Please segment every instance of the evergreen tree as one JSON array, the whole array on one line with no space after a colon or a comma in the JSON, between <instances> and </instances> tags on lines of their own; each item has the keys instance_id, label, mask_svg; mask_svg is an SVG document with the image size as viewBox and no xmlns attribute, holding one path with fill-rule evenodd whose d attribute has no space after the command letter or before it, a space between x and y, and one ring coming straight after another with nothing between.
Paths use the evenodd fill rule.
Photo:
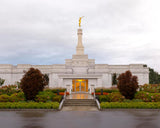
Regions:
<instances>
[{"instance_id":1,"label":"evergreen tree","mask_svg":"<svg viewBox=\"0 0 160 128\"><path fill-rule=\"evenodd\" d=\"M117 85L117 74L115 72L112 76L112 85Z\"/></svg>"},{"instance_id":2,"label":"evergreen tree","mask_svg":"<svg viewBox=\"0 0 160 128\"><path fill-rule=\"evenodd\" d=\"M4 84L5 80L5 79L0 78L0 86L2 86Z\"/></svg>"},{"instance_id":3,"label":"evergreen tree","mask_svg":"<svg viewBox=\"0 0 160 128\"><path fill-rule=\"evenodd\" d=\"M154 71L154 69L150 68L149 69L149 83L152 84L160 84L160 74L159 76L158 72Z\"/></svg>"}]
</instances>

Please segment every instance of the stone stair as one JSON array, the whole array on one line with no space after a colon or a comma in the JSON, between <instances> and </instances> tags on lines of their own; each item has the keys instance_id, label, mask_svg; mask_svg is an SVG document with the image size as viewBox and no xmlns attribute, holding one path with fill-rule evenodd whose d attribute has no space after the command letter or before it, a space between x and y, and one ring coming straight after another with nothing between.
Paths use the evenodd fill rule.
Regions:
<instances>
[{"instance_id":1,"label":"stone stair","mask_svg":"<svg viewBox=\"0 0 160 128\"><path fill-rule=\"evenodd\" d=\"M66 99L63 105L64 106L96 106L96 101L95 103L94 99Z\"/></svg>"}]
</instances>

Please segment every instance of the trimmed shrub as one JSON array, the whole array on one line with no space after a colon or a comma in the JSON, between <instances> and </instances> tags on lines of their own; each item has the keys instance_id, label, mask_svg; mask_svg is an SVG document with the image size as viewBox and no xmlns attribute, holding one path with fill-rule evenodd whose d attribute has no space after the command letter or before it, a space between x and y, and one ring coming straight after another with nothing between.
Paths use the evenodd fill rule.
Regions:
<instances>
[{"instance_id":1,"label":"trimmed shrub","mask_svg":"<svg viewBox=\"0 0 160 128\"><path fill-rule=\"evenodd\" d=\"M57 93L58 91L61 92L65 92L66 90L66 88L47 88L43 90L48 91L50 91L54 93Z\"/></svg>"},{"instance_id":2,"label":"trimmed shrub","mask_svg":"<svg viewBox=\"0 0 160 128\"><path fill-rule=\"evenodd\" d=\"M118 83L117 85L120 92L126 99L130 99L130 100L134 98L135 93L137 92L138 86L138 81L137 76L132 76L132 73L130 71L126 71L126 72L121 74L118 78Z\"/></svg>"},{"instance_id":3,"label":"trimmed shrub","mask_svg":"<svg viewBox=\"0 0 160 128\"><path fill-rule=\"evenodd\" d=\"M103 89L103 92L110 93L115 92L119 92L118 88L97 88L95 90L96 93L100 93L101 91L101 89Z\"/></svg>"},{"instance_id":4,"label":"trimmed shrub","mask_svg":"<svg viewBox=\"0 0 160 128\"><path fill-rule=\"evenodd\" d=\"M35 101L40 102L45 102L53 100L52 99L55 95L53 92L49 91L41 91L43 92L39 92L38 95L36 95Z\"/></svg>"},{"instance_id":5,"label":"trimmed shrub","mask_svg":"<svg viewBox=\"0 0 160 128\"><path fill-rule=\"evenodd\" d=\"M9 98L11 97L5 94L1 95L0 96L0 102L9 102Z\"/></svg>"},{"instance_id":6,"label":"trimmed shrub","mask_svg":"<svg viewBox=\"0 0 160 128\"><path fill-rule=\"evenodd\" d=\"M5 85L7 86L2 86L0 89L0 95L4 94L11 95L15 93L21 92L21 90L16 88L18 87L15 85Z\"/></svg>"},{"instance_id":7,"label":"trimmed shrub","mask_svg":"<svg viewBox=\"0 0 160 128\"><path fill-rule=\"evenodd\" d=\"M126 99L122 102L143 102L143 100L141 99L136 99L128 100L130 99Z\"/></svg>"},{"instance_id":8,"label":"trimmed shrub","mask_svg":"<svg viewBox=\"0 0 160 128\"><path fill-rule=\"evenodd\" d=\"M45 82L44 76L40 71L40 70L32 68L30 68L28 72L26 72L21 80L21 87L25 95L27 101L28 100L35 100L35 98L39 91L43 91L45 84L46 86L46 80Z\"/></svg>"},{"instance_id":9,"label":"trimmed shrub","mask_svg":"<svg viewBox=\"0 0 160 128\"><path fill-rule=\"evenodd\" d=\"M62 99L62 96L58 95L54 97L53 97L52 101L55 102L59 102L60 103Z\"/></svg>"},{"instance_id":10,"label":"trimmed shrub","mask_svg":"<svg viewBox=\"0 0 160 128\"><path fill-rule=\"evenodd\" d=\"M0 102L15 102L24 101L25 99L24 93L22 92L18 93L15 93L10 96L6 95L7 94L0 95Z\"/></svg>"},{"instance_id":11,"label":"trimmed shrub","mask_svg":"<svg viewBox=\"0 0 160 128\"><path fill-rule=\"evenodd\" d=\"M102 102L100 105L102 109L106 109L110 108L108 109L112 108L116 109L117 108L131 108L134 109L132 108L137 109L160 109L160 102L147 102L149 103L143 102L120 102L122 103L116 102Z\"/></svg>"},{"instance_id":12,"label":"trimmed shrub","mask_svg":"<svg viewBox=\"0 0 160 128\"><path fill-rule=\"evenodd\" d=\"M19 92L21 93L16 93L11 95L9 98L10 103L11 102L14 102L25 101L25 97L23 92Z\"/></svg>"},{"instance_id":13,"label":"trimmed shrub","mask_svg":"<svg viewBox=\"0 0 160 128\"><path fill-rule=\"evenodd\" d=\"M38 102L46 102L50 100L50 97L46 95L36 95L35 101Z\"/></svg>"},{"instance_id":14,"label":"trimmed shrub","mask_svg":"<svg viewBox=\"0 0 160 128\"><path fill-rule=\"evenodd\" d=\"M48 91L41 91L43 92L39 92L38 95L36 95L35 101L40 102L45 102L53 100L51 99L57 94L52 93L54 92Z\"/></svg>"},{"instance_id":15,"label":"trimmed shrub","mask_svg":"<svg viewBox=\"0 0 160 128\"><path fill-rule=\"evenodd\" d=\"M49 102L45 103L39 102L40 103L34 102L12 102L14 103L10 102L5 102L7 103L0 103L0 109L58 109L59 107L59 103L57 102Z\"/></svg>"},{"instance_id":16,"label":"trimmed shrub","mask_svg":"<svg viewBox=\"0 0 160 128\"><path fill-rule=\"evenodd\" d=\"M99 101L102 102L110 102L110 99L109 95L100 95L99 97Z\"/></svg>"},{"instance_id":17,"label":"trimmed shrub","mask_svg":"<svg viewBox=\"0 0 160 128\"><path fill-rule=\"evenodd\" d=\"M110 102L120 102L124 101L125 97L123 96L118 92L114 92L109 94Z\"/></svg>"}]
</instances>

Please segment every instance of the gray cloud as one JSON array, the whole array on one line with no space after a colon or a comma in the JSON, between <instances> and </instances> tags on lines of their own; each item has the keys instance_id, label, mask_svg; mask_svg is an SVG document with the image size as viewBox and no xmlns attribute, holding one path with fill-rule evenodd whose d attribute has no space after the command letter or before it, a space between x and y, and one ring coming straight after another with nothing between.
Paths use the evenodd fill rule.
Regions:
<instances>
[{"instance_id":1,"label":"gray cloud","mask_svg":"<svg viewBox=\"0 0 160 128\"><path fill-rule=\"evenodd\" d=\"M140 63L144 63L160 72L159 66L160 62L160 50L159 43L160 23L159 12L160 10L158 6L160 2L157 0L150 1L150 0L95 0L57 0L9 0L0 0L0 7L0 63L21 64L21 63L36 64L53 64L64 63L64 60L71 57L75 53L75 49L77 42L77 36L76 32L78 27L78 20L79 16L85 16L82 22L83 32L83 40L85 48L85 53L89 54L89 58L95 58L97 63L119 64Z\"/></svg>"}]
</instances>

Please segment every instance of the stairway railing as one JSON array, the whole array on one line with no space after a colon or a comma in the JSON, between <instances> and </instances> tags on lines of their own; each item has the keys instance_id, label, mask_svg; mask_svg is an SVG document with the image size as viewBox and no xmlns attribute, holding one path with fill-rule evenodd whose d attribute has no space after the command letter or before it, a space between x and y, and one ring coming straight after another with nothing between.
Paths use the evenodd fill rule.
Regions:
<instances>
[{"instance_id":1,"label":"stairway railing","mask_svg":"<svg viewBox=\"0 0 160 128\"><path fill-rule=\"evenodd\" d=\"M66 98L66 90L64 93L64 96L59 106L59 110L61 110L63 106L64 102Z\"/></svg>"},{"instance_id":2,"label":"stairway railing","mask_svg":"<svg viewBox=\"0 0 160 128\"><path fill-rule=\"evenodd\" d=\"M96 97L95 93L95 89L94 87L94 91L93 95L94 93L93 97L94 95L94 99L96 103L99 110L101 110L100 104Z\"/></svg>"}]
</instances>

